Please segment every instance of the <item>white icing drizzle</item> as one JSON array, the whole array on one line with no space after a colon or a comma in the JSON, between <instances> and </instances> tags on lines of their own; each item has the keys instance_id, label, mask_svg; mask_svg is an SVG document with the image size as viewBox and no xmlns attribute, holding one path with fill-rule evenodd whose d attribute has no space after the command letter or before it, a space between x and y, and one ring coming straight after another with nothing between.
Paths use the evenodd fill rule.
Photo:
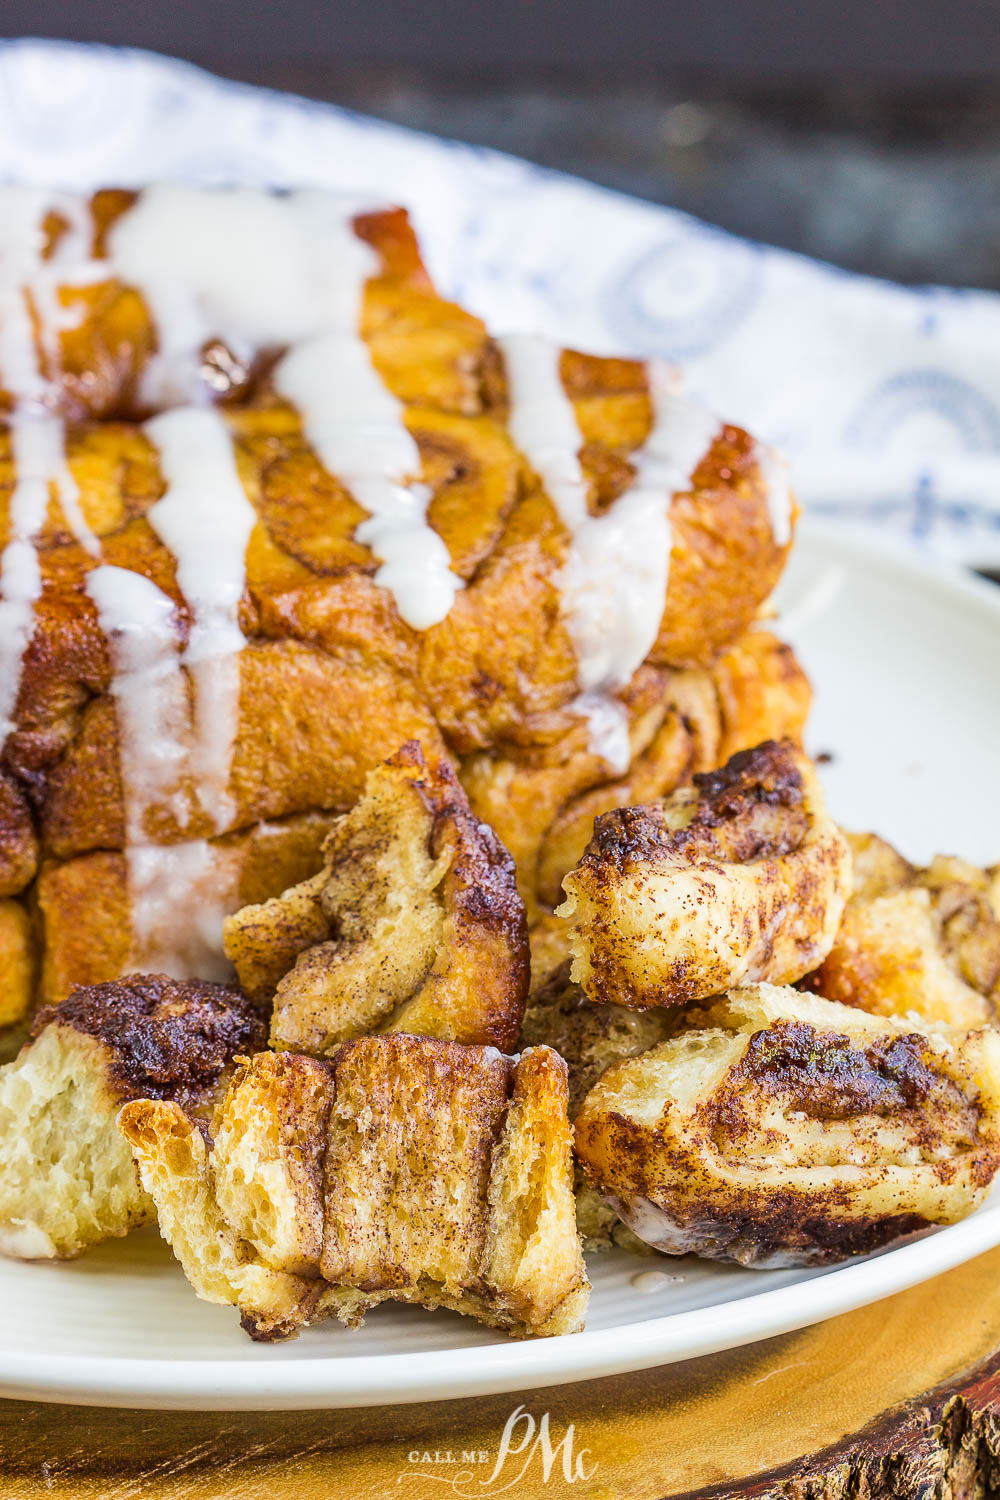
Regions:
<instances>
[{"instance_id":1,"label":"white icing drizzle","mask_svg":"<svg viewBox=\"0 0 1000 1500\"><path fill-rule=\"evenodd\" d=\"M0 741L11 733L26 649L33 633L35 604L42 591L42 576L34 541L45 522L52 484L70 528L82 545L95 554L100 548L81 512L78 489L65 460L65 434L62 422L45 412L46 383L41 368L30 304L34 301L43 341L49 336L49 305L56 302L54 290L66 259L80 254L83 208L79 200L23 186L0 189L0 383L17 405L8 419L15 473L9 508L9 537L0 560ZM42 260L46 239L43 222L49 209L60 211L69 227L52 260ZM61 321L52 313L51 335L54 339Z\"/></svg>"},{"instance_id":2,"label":"white icing drizzle","mask_svg":"<svg viewBox=\"0 0 1000 1500\"><path fill-rule=\"evenodd\" d=\"M414 479L422 467L418 447L403 423L403 407L380 381L363 340L356 334L328 334L296 347L279 363L274 376L275 387L300 410L306 435L326 468L342 480L371 517L357 528L357 536L382 562L374 580L392 593L401 617L415 629L423 630L445 618L463 581L450 570L450 558L443 540L426 522L431 489Z\"/></svg>"},{"instance_id":3,"label":"white icing drizzle","mask_svg":"<svg viewBox=\"0 0 1000 1500\"><path fill-rule=\"evenodd\" d=\"M163 972L179 979L223 980L232 976L232 970L222 951L222 929L225 916L239 907L238 864L233 851L202 839L171 845L134 845L128 849L128 875L133 925L133 962L150 972Z\"/></svg>"},{"instance_id":4,"label":"white icing drizzle","mask_svg":"<svg viewBox=\"0 0 1000 1500\"><path fill-rule=\"evenodd\" d=\"M756 456L762 481L765 487L773 540L778 547L786 547L791 539L792 503L790 472L787 460L779 450L769 445L758 443L756 449Z\"/></svg>"},{"instance_id":5,"label":"white icing drizzle","mask_svg":"<svg viewBox=\"0 0 1000 1500\"><path fill-rule=\"evenodd\" d=\"M30 313L28 290L40 269L45 242L43 223L50 197L43 190L9 185L0 193L0 385L18 401L43 402L46 392L46 385L39 366L35 334Z\"/></svg>"},{"instance_id":6,"label":"white icing drizzle","mask_svg":"<svg viewBox=\"0 0 1000 1500\"><path fill-rule=\"evenodd\" d=\"M48 386L39 363L39 338L54 366L59 363L58 331L74 319L59 302L55 292L67 263L78 261L87 253L89 213L82 201L67 194L50 194L41 189L11 186L0 189L0 384L15 401L17 414L12 422L25 428L20 442L14 442L19 470L26 460L34 471L26 476L29 488L38 478L57 482L60 502L70 529L83 546L96 555L100 548L80 509L78 489L65 463L63 426L44 412ZM58 212L68 225L49 260L42 259L46 241L44 221L49 210ZM17 591L37 568L22 557L9 584ZM11 672L3 671L0 696L7 697ZM37 337L31 314L32 302L39 322Z\"/></svg>"},{"instance_id":7,"label":"white icing drizzle","mask_svg":"<svg viewBox=\"0 0 1000 1500\"><path fill-rule=\"evenodd\" d=\"M230 435L222 416L211 410L181 408L150 420L145 429L158 449L167 490L147 517L176 560L178 582L191 612L191 630L182 655L174 602L143 575L104 565L89 574L87 585L111 648L126 821L126 855L133 934L132 962L179 977L221 978L230 972L221 951L222 918L238 903L232 855L202 839L169 845L151 843L146 816L152 807L168 807L183 827L187 814L182 781L189 775L218 830L225 827L234 810L228 787L239 709L239 654L246 642L237 619L245 582L245 551L256 517L239 480Z\"/></svg>"},{"instance_id":8,"label":"white icing drizzle","mask_svg":"<svg viewBox=\"0 0 1000 1500\"><path fill-rule=\"evenodd\" d=\"M58 331L73 324L78 314L62 306L56 293L70 265L76 278L92 279L98 268L89 264L90 210L84 201L69 194L50 194L40 189L11 186L0 189L0 384L14 399L17 411L37 423L37 438L30 440L34 452L45 444L47 476L57 483L62 510L74 536L92 555L99 555L99 543L81 513L78 489L65 462L64 430L55 418L44 415L49 387L39 363L39 339L54 369L59 363ZM59 214L67 225L49 259L42 259L46 239L43 221L50 210ZM37 337L30 310L33 302L39 325Z\"/></svg>"},{"instance_id":9,"label":"white icing drizzle","mask_svg":"<svg viewBox=\"0 0 1000 1500\"><path fill-rule=\"evenodd\" d=\"M181 782L189 762L191 718L186 679L180 660L180 634L174 601L143 575L104 564L89 573L86 585L109 643L113 673L110 691L115 701L126 820L126 862L134 939L129 963L182 978L221 978L230 972L221 954L222 917L238 903L233 855L200 839L169 846L150 842L146 816L153 807L168 807L182 823L186 812Z\"/></svg>"},{"instance_id":10,"label":"white icing drizzle","mask_svg":"<svg viewBox=\"0 0 1000 1500\"><path fill-rule=\"evenodd\" d=\"M58 372L62 361L60 334L78 325L85 313L85 304L81 301L66 306L60 295L60 288L68 286L80 287L105 279L109 273L107 261L92 259L93 223L88 199L67 192L50 196L47 208L59 215L64 224L50 256L36 265L28 281L28 288L38 317L40 342L51 371ZM77 510L70 518L77 539L97 556L99 549L95 539Z\"/></svg>"},{"instance_id":11,"label":"white icing drizzle","mask_svg":"<svg viewBox=\"0 0 1000 1500\"><path fill-rule=\"evenodd\" d=\"M654 420L645 446L634 458L636 477L629 489L601 516L588 514L586 481L579 462L580 431L559 374L560 350L541 338L517 334L499 340L505 359L510 397L510 430L515 442L535 468L571 537L570 549L562 576L563 607L577 654L577 674L581 691L575 706L587 717L591 748L621 775L630 761L627 711L613 694L631 679L656 641L667 591L671 540L669 512L673 494L683 488L720 427L717 419L702 406L673 392L669 372L654 363L648 367Z\"/></svg>"},{"instance_id":12,"label":"white icing drizzle","mask_svg":"<svg viewBox=\"0 0 1000 1500\"><path fill-rule=\"evenodd\" d=\"M88 524L81 509L79 488L66 460L64 424L57 418L47 418L51 424L53 451L51 476L57 484L59 502L70 530L80 545L94 557L99 557L101 552L100 542Z\"/></svg>"},{"instance_id":13,"label":"white icing drizzle","mask_svg":"<svg viewBox=\"0 0 1000 1500\"><path fill-rule=\"evenodd\" d=\"M104 564L88 573L86 588L97 609L101 628L108 641L113 671L110 692L115 701L128 846L147 843L146 815L151 807L168 805L182 821L185 815L179 788L187 754L190 713L186 680L179 659L179 628L175 602L142 574Z\"/></svg>"},{"instance_id":14,"label":"white icing drizzle","mask_svg":"<svg viewBox=\"0 0 1000 1500\"><path fill-rule=\"evenodd\" d=\"M54 370L60 363L59 332L76 324L82 309L64 306L58 294L60 285L83 285L107 275L107 264L91 260L92 223L88 201L75 195L19 186L0 187L0 383L18 404L45 404L50 390L39 363L39 343ZM59 215L65 225L47 259L42 257L46 246L45 218L51 212ZM32 304L38 320L37 332L30 317Z\"/></svg>"},{"instance_id":15,"label":"white icing drizzle","mask_svg":"<svg viewBox=\"0 0 1000 1500\"><path fill-rule=\"evenodd\" d=\"M109 259L120 277L140 289L153 314L161 347L146 375L146 397L157 405L184 404L196 399L200 350L209 338L222 338L238 354L259 348L288 346L326 330L353 331L357 322L359 289L378 264L372 250L352 232L351 218L357 207L322 191L304 190L282 195L244 188L216 191L166 184L144 189L135 205L118 220L108 235Z\"/></svg>"},{"instance_id":16,"label":"white icing drizzle","mask_svg":"<svg viewBox=\"0 0 1000 1500\"><path fill-rule=\"evenodd\" d=\"M57 419L34 410L14 412L8 419L15 470L15 481L9 504L10 537L0 557L0 738L5 739L14 727L12 719L20 685L24 655L34 630L34 607L42 591L41 569L34 540L44 525L50 497L50 484L55 484L62 505L67 514L77 502L77 490L64 460L64 425Z\"/></svg>"},{"instance_id":17,"label":"white icing drizzle","mask_svg":"<svg viewBox=\"0 0 1000 1500\"><path fill-rule=\"evenodd\" d=\"M223 831L234 812L228 785L239 714L239 654L246 642L237 618L246 580L245 553L257 516L245 493L236 466L230 432L222 416L210 409L180 408L147 421L145 430L159 451L161 470L167 485L166 493L148 512L147 519L175 559L178 583L191 612L192 626L183 661L190 668L194 686L194 733L189 767L205 810L213 817L217 831Z\"/></svg>"},{"instance_id":18,"label":"white icing drizzle","mask_svg":"<svg viewBox=\"0 0 1000 1500\"><path fill-rule=\"evenodd\" d=\"M587 487L577 455L582 442L573 407L563 387L559 369L562 349L539 336L514 334L496 340L504 355L509 395L509 429L514 441L539 475L566 528L573 534L587 518Z\"/></svg>"}]
</instances>

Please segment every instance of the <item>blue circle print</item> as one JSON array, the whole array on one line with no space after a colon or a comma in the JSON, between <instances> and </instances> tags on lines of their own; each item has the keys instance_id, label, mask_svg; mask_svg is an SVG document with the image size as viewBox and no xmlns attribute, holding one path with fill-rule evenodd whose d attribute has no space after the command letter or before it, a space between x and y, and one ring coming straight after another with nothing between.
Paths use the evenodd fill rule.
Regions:
<instances>
[{"instance_id":1,"label":"blue circle print","mask_svg":"<svg viewBox=\"0 0 1000 1500\"><path fill-rule=\"evenodd\" d=\"M603 293L604 317L615 334L635 350L681 361L702 356L728 339L756 304L762 286L765 249L702 226L692 226L656 243L618 273Z\"/></svg>"}]
</instances>

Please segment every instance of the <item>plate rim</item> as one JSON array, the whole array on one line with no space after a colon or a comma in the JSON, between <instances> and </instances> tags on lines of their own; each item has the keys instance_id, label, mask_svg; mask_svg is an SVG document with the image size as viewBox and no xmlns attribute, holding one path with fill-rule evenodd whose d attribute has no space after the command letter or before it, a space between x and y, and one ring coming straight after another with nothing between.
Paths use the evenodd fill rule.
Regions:
<instances>
[{"instance_id":1,"label":"plate rim","mask_svg":"<svg viewBox=\"0 0 1000 1500\"><path fill-rule=\"evenodd\" d=\"M263 1365L247 1360L138 1359L114 1356L27 1354L0 1357L0 1397L136 1409L227 1411L335 1409L415 1403L516 1392L573 1383L696 1359L795 1331L877 1302L947 1272L1000 1244L1000 1202L963 1221L877 1255L792 1284L705 1307L562 1337L408 1353L314 1358ZM875 1267L893 1268L876 1278ZM573 1353L588 1355L583 1364Z\"/></svg>"},{"instance_id":2,"label":"plate rim","mask_svg":"<svg viewBox=\"0 0 1000 1500\"><path fill-rule=\"evenodd\" d=\"M399 1353L314 1357L263 1364L248 1358L198 1360L0 1351L0 1397L102 1406L184 1410L299 1410L403 1404L522 1391L615 1375L699 1357L794 1331L896 1294L951 1269L1000 1244L1000 1201L994 1201L964 1220L863 1260L854 1261L805 1280L710 1305L556 1338ZM806 518L799 528L799 539L822 546L832 563L887 571L903 584L934 592L946 606L976 613L1000 633L1000 588L953 564L919 558L907 547Z\"/></svg>"}]
</instances>

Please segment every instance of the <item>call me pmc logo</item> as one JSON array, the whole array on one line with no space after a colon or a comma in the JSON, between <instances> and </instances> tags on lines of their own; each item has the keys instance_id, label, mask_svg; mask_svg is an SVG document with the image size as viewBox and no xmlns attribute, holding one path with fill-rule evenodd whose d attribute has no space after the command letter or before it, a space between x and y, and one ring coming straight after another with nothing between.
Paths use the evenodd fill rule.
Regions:
<instances>
[{"instance_id":1,"label":"call me pmc logo","mask_svg":"<svg viewBox=\"0 0 1000 1500\"><path fill-rule=\"evenodd\" d=\"M592 1478L598 1466L586 1448L575 1449L575 1424L570 1423L560 1439L554 1441L549 1412L537 1419L521 1405L507 1418L495 1456L487 1450L412 1450L407 1456L409 1468L398 1475L397 1482L422 1479L448 1486L462 1500L498 1494L511 1490L529 1476L539 1477L545 1485L554 1477L568 1484ZM458 1464L458 1472L447 1474L436 1470ZM489 1473L482 1472L492 1461Z\"/></svg>"}]
</instances>

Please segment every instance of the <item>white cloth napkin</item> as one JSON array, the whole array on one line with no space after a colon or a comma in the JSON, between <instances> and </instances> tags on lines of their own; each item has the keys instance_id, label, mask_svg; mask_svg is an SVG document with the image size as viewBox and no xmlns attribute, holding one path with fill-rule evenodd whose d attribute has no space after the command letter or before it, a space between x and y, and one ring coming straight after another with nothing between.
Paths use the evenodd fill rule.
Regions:
<instances>
[{"instance_id":1,"label":"white cloth napkin","mask_svg":"<svg viewBox=\"0 0 1000 1500\"><path fill-rule=\"evenodd\" d=\"M433 139L326 105L220 80L182 63L144 53L32 41L0 43L0 177L76 188L178 177L204 183L313 184L410 207L433 274L442 289L485 317L494 331L535 330L589 350L661 356L684 365L689 389L731 420L782 446L791 457L798 496L812 512L867 526L973 565L1000 567L1000 296L935 287L911 289L845 273L799 256L729 236L678 212L647 204L488 150Z\"/></svg>"}]
</instances>

